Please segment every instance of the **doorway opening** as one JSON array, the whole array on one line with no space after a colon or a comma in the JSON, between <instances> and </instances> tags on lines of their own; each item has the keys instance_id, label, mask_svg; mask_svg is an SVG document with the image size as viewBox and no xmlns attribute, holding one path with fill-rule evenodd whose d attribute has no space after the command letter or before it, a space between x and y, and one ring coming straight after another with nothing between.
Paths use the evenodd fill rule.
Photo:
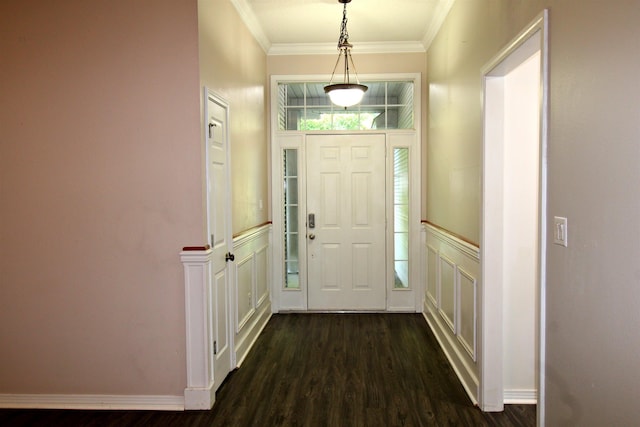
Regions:
<instances>
[{"instance_id":1,"label":"doorway opening","mask_svg":"<svg viewBox=\"0 0 640 427\"><path fill-rule=\"evenodd\" d=\"M544 374L544 292L546 209L546 197L547 27L546 10L483 69L484 101L483 194L481 234L481 257L482 285L480 335L482 344L479 363L480 367L479 404L484 411L502 411L505 403L538 403L538 419L543 420L544 385L541 380Z\"/></svg>"}]
</instances>

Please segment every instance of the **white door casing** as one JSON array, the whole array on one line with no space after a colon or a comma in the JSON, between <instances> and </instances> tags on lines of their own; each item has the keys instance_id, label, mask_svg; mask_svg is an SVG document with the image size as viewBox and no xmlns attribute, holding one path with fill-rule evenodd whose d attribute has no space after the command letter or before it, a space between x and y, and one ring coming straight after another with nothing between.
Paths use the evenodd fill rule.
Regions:
<instances>
[{"instance_id":1,"label":"white door casing","mask_svg":"<svg viewBox=\"0 0 640 427\"><path fill-rule=\"evenodd\" d=\"M416 119L413 129L377 129L372 131L315 131L308 133L303 131L282 129L279 120L283 117L278 113L282 99L278 96L280 83L302 82L326 82L330 75L271 75L271 127L272 201L271 205L273 222L272 309L274 313L285 311L308 311L308 288L307 277L311 276L307 270L307 247L306 234L302 228L306 221L306 190L307 164L313 163L313 158L307 151L307 138L312 137L327 137L333 135L368 135L373 133L386 136L387 207L386 254L386 307L382 310L402 312L421 312L423 308L424 289L421 276L422 262L420 239L421 205L421 176L422 146L421 131L422 103L421 75L417 73L384 73L359 76L364 81L413 81L414 86L413 99L413 114ZM409 271L409 288L394 288L394 259L393 255L394 243L392 214L393 210L391 193L393 176L393 148L410 148L410 158ZM300 239L298 242L299 254L300 287L292 288L286 286L284 266L284 223L283 153L285 149L297 150L300 170L298 178Z\"/></svg>"},{"instance_id":2,"label":"white door casing","mask_svg":"<svg viewBox=\"0 0 640 427\"><path fill-rule=\"evenodd\" d=\"M385 163L386 143L384 134L353 135L308 135L306 144L307 156L307 255L308 310L384 310L386 306L386 214ZM309 215L314 215L315 227L311 226Z\"/></svg>"},{"instance_id":3,"label":"white door casing","mask_svg":"<svg viewBox=\"0 0 640 427\"><path fill-rule=\"evenodd\" d=\"M545 300L546 198L548 86L548 30L547 11L545 10L489 63L482 69L483 81L484 147L483 164L483 197L480 254L482 275L480 300L479 345L479 366L480 370L479 405L485 411L502 411L505 396L503 392L504 359L503 350L504 343L503 318L503 308L505 269L503 263L507 261L504 230L505 201L508 196L504 188L505 170L504 163L506 150L505 101L505 81L507 76L538 53L539 79L533 83L540 94L534 101L537 105L539 131L536 139L537 161L537 205L535 214L537 222L537 255L534 299L536 320L537 393L538 425L544 425L545 329Z\"/></svg>"},{"instance_id":4,"label":"white door casing","mask_svg":"<svg viewBox=\"0 0 640 427\"><path fill-rule=\"evenodd\" d=\"M230 205L230 161L228 127L228 103L206 90L207 101L205 112L206 116L207 166L207 197L208 227L210 243L212 250L212 287L210 295L210 329L213 335L211 341L214 372L214 389L217 389L233 367L233 351L231 327L230 274L228 255L232 249Z\"/></svg>"}]
</instances>

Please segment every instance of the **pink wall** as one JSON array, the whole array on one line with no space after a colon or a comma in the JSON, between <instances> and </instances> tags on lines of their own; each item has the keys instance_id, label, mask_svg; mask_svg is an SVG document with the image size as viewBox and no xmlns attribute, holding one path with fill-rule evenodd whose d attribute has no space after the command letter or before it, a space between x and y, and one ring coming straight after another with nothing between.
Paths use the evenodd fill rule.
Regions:
<instances>
[{"instance_id":1,"label":"pink wall","mask_svg":"<svg viewBox=\"0 0 640 427\"><path fill-rule=\"evenodd\" d=\"M0 308L0 393L107 394L145 394L182 395L185 383L184 303L182 269L177 254L183 245L201 242L202 224L197 8L196 1L146 0L67 0L63 2L33 1L0 3L0 59Z\"/></svg>"}]
</instances>

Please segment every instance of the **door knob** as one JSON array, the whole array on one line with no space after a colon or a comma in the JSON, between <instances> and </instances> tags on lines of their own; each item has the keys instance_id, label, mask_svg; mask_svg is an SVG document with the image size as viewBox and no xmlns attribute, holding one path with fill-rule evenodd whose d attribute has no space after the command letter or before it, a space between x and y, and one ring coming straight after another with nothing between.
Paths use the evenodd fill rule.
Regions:
<instances>
[{"instance_id":1,"label":"door knob","mask_svg":"<svg viewBox=\"0 0 640 427\"><path fill-rule=\"evenodd\" d=\"M227 262L236 260L234 254L230 253L225 254L225 261Z\"/></svg>"},{"instance_id":2,"label":"door knob","mask_svg":"<svg viewBox=\"0 0 640 427\"><path fill-rule=\"evenodd\" d=\"M314 240L316 236L314 235L316 234L309 234L308 236L310 240Z\"/></svg>"}]
</instances>

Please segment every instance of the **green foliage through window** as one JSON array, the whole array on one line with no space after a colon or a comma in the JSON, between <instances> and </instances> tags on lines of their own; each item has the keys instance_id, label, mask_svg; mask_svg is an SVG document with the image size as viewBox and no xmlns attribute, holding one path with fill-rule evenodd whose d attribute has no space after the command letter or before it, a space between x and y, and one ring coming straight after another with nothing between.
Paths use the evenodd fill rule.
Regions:
<instances>
[{"instance_id":1,"label":"green foliage through window","mask_svg":"<svg viewBox=\"0 0 640 427\"><path fill-rule=\"evenodd\" d=\"M361 103L345 110L332 104L322 88L327 83L317 82L278 83L278 110L277 114L278 130L305 131L397 129L414 129L413 95L414 85L412 81L385 81L381 82L365 82L369 88Z\"/></svg>"},{"instance_id":2,"label":"green foliage through window","mask_svg":"<svg viewBox=\"0 0 640 427\"><path fill-rule=\"evenodd\" d=\"M373 113L357 113L350 112L346 113L333 113L321 114L319 119L301 119L298 126L298 130L307 130L311 131L322 130L361 130L372 129L374 120L379 114Z\"/></svg>"}]
</instances>

